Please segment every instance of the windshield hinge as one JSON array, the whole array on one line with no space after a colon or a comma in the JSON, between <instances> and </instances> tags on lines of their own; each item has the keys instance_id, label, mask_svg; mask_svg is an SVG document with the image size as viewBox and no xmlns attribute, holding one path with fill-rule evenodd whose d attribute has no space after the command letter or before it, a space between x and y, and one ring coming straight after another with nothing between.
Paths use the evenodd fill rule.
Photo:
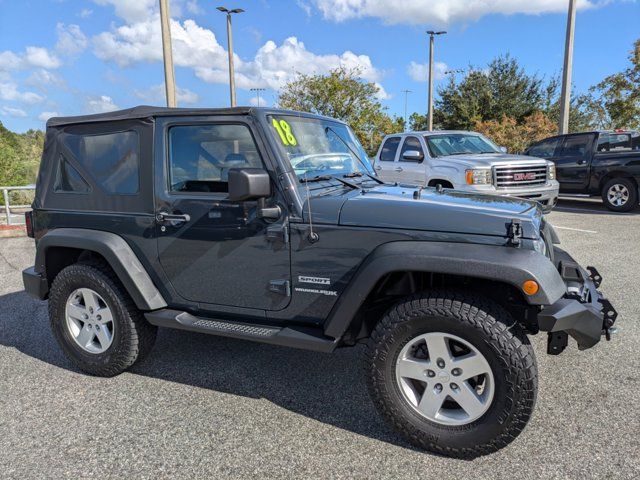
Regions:
<instances>
[{"instance_id":1,"label":"windshield hinge","mask_svg":"<svg viewBox=\"0 0 640 480\"><path fill-rule=\"evenodd\" d=\"M522 236L522 226L520 220L513 219L507 226L507 231L508 245L516 247L520 247Z\"/></svg>"}]
</instances>

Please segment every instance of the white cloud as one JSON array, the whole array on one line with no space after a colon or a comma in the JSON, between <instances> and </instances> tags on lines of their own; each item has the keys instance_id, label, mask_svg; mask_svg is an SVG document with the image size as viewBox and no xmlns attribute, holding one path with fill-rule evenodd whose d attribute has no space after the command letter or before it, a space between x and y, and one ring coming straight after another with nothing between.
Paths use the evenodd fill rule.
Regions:
<instances>
[{"instance_id":1,"label":"white cloud","mask_svg":"<svg viewBox=\"0 0 640 480\"><path fill-rule=\"evenodd\" d=\"M27 65L49 69L54 69L59 67L61 63L59 59L54 54L50 53L46 48L30 46L26 48L26 52L24 56L24 60Z\"/></svg>"},{"instance_id":2,"label":"white cloud","mask_svg":"<svg viewBox=\"0 0 640 480\"><path fill-rule=\"evenodd\" d=\"M204 9L200 6L197 0L188 0L186 4L186 8L188 12L194 15L201 15L205 13Z\"/></svg>"},{"instance_id":3,"label":"white cloud","mask_svg":"<svg viewBox=\"0 0 640 480\"><path fill-rule=\"evenodd\" d=\"M114 7L116 15L129 23L141 22L148 18L153 14L157 1L155 0L94 0L95 3L102 6L110 5Z\"/></svg>"},{"instance_id":4,"label":"white cloud","mask_svg":"<svg viewBox=\"0 0 640 480\"><path fill-rule=\"evenodd\" d=\"M307 17L310 17L312 13L311 5L310 5L303 0L296 0L296 5L303 10Z\"/></svg>"},{"instance_id":5,"label":"white cloud","mask_svg":"<svg viewBox=\"0 0 640 480\"><path fill-rule=\"evenodd\" d=\"M0 83L0 99L10 101L17 101L22 102L28 104L33 104L38 103L44 100L45 98L33 92L23 92L19 91L16 84L12 82L6 82L4 83Z\"/></svg>"},{"instance_id":6,"label":"white cloud","mask_svg":"<svg viewBox=\"0 0 640 480\"><path fill-rule=\"evenodd\" d=\"M46 122L49 118L59 116L59 113L54 111L45 111L41 113L40 113L37 118L42 121Z\"/></svg>"},{"instance_id":7,"label":"white cloud","mask_svg":"<svg viewBox=\"0 0 640 480\"><path fill-rule=\"evenodd\" d=\"M380 83L376 82L375 83L378 88L378 91L376 95L375 95L378 100L388 100L392 98L392 95L386 92L384 88Z\"/></svg>"},{"instance_id":8,"label":"white cloud","mask_svg":"<svg viewBox=\"0 0 640 480\"><path fill-rule=\"evenodd\" d=\"M521 13L525 14L566 13L568 6L567 0L459 0L402 0L313 0L315 5L326 19L338 22L356 18L372 17L381 19L386 24L436 25L446 25L456 23L474 21L488 14L503 14L507 15ZM596 0L578 0L578 9L593 7L601 2Z\"/></svg>"},{"instance_id":9,"label":"white cloud","mask_svg":"<svg viewBox=\"0 0 640 480\"><path fill-rule=\"evenodd\" d=\"M164 104L166 99L165 84L158 84L152 86L145 90L137 90L134 92L135 96L144 101L153 104ZM196 104L200 99L198 94L188 89L177 87L176 90L176 99L179 104Z\"/></svg>"},{"instance_id":10,"label":"white cloud","mask_svg":"<svg viewBox=\"0 0 640 480\"><path fill-rule=\"evenodd\" d=\"M280 46L270 40L260 47L252 60L246 61L234 54L237 88L266 87L276 90L295 77L297 73L312 74L326 73L331 69L341 66L349 68L360 68L364 79L378 82L383 74L374 67L370 58L366 55L358 55L348 50L340 54L318 55L306 49L305 44L295 37L288 37ZM176 66L192 68L197 77L208 83L228 83L227 53L212 31L202 27L192 20L178 21L172 19L171 24L174 59ZM118 27L108 32L104 32L94 37L94 51L96 56L106 61L112 61L122 67L143 62L160 62L162 58L160 23L156 15L143 21Z\"/></svg>"},{"instance_id":11,"label":"white cloud","mask_svg":"<svg viewBox=\"0 0 640 480\"><path fill-rule=\"evenodd\" d=\"M417 82L426 82L428 79L428 64L424 63L424 64L411 61L407 68L407 72L412 79ZM443 62L434 62L434 79L438 80L443 78L447 75L445 72L449 70L447 64Z\"/></svg>"},{"instance_id":12,"label":"white cloud","mask_svg":"<svg viewBox=\"0 0 640 480\"><path fill-rule=\"evenodd\" d=\"M0 107L0 114L5 115L3 116L17 117L22 118L27 116L27 113L23 110L22 109L5 106L1 106L3 107Z\"/></svg>"},{"instance_id":13,"label":"white cloud","mask_svg":"<svg viewBox=\"0 0 640 480\"><path fill-rule=\"evenodd\" d=\"M11 51L4 51L0 53L0 70L15 70L21 68L23 64L23 59Z\"/></svg>"},{"instance_id":14,"label":"white cloud","mask_svg":"<svg viewBox=\"0 0 640 480\"><path fill-rule=\"evenodd\" d=\"M251 106L255 106L264 107L269 106L269 103L267 99L266 99L264 95L262 95L258 98L257 96L252 97L249 99L249 103Z\"/></svg>"},{"instance_id":15,"label":"white cloud","mask_svg":"<svg viewBox=\"0 0 640 480\"><path fill-rule=\"evenodd\" d=\"M77 55L86 49L88 44L87 38L78 25L73 24L69 25L58 23L56 27L58 38L55 48L58 53L66 57Z\"/></svg>"},{"instance_id":16,"label":"white cloud","mask_svg":"<svg viewBox=\"0 0 640 480\"><path fill-rule=\"evenodd\" d=\"M86 106L87 110L91 113L101 113L116 110L119 108L113 101L111 97L104 95L94 97L87 99Z\"/></svg>"},{"instance_id":17,"label":"white cloud","mask_svg":"<svg viewBox=\"0 0 640 480\"><path fill-rule=\"evenodd\" d=\"M25 84L31 86L36 87L42 89L47 86L51 85L59 87L64 87L65 83L63 79L58 75L54 73L44 69L38 69L33 71L29 77L25 80Z\"/></svg>"},{"instance_id":18,"label":"white cloud","mask_svg":"<svg viewBox=\"0 0 640 480\"><path fill-rule=\"evenodd\" d=\"M91 9L85 8L81 10L78 15L81 18L88 18L93 14L93 10Z\"/></svg>"}]
</instances>

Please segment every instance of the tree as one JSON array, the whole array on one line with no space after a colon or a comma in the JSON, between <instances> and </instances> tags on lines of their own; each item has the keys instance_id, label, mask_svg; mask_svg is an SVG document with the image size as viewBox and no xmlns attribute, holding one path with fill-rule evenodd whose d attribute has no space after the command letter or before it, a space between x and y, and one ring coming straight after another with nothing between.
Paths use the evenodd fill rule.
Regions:
<instances>
[{"instance_id":1,"label":"tree","mask_svg":"<svg viewBox=\"0 0 640 480\"><path fill-rule=\"evenodd\" d=\"M507 147L508 151L514 153L521 153L531 144L537 141L556 134L557 130L557 123L553 122L547 115L542 112L536 112L527 117L520 123L513 117L503 116L500 121L496 120L479 121L475 124L473 129L478 132L482 133L494 141L498 145Z\"/></svg>"},{"instance_id":2,"label":"tree","mask_svg":"<svg viewBox=\"0 0 640 480\"><path fill-rule=\"evenodd\" d=\"M364 147L370 155L374 155L384 135L391 133L403 131L403 120L397 117L391 118L386 112L376 96L380 90L376 83L363 81L360 76L362 72L358 69L348 69L343 66L330 71L327 75L313 75L299 74L296 79L286 84L279 93L277 103L279 107L318 114L343 120L350 125Z\"/></svg>"},{"instance_id":3,"label":"tree","mask_svg":"<svg viewBox=\"0 0 640 480\"><path fill-rule=\"evenodd\" d=\"M470 67L470 72L458 83L454 75L449 76L447 84L438 90L439 98L435 101L434 122L438 128L470 130L478 122L494 120L500 121L504 117L514 118L518 124L535 112L543 109L544 91L542 80L534 75L528 75L515 59L507 55L494 59L486 69L481 70Z\"/></svg>"},{"instance_id":4,"label":"tree","mask_svg":"<svg viewBox=\"0 0 640 480\"><path fill-rule=\"evenodd\" d=\"M0 121L0 185L10 186L30 184L35 182L44 143L44 132L37 130L30 130L23 134L17 134L8 130Z\"/></svg>"},{"instance_id":5,"label":"tree","mask_svg":"<svg viewBox=\"0 0 640 480\"><path fill-rule=\"evenodd\" d=\"M608 129L623 128L636 129L640 128L640 39L635 41L629 57L631 66L623 71L609 76L596 85L589 88L589 95L582 99L586 110L596 128Z\"/></svg>"}]
</instances>

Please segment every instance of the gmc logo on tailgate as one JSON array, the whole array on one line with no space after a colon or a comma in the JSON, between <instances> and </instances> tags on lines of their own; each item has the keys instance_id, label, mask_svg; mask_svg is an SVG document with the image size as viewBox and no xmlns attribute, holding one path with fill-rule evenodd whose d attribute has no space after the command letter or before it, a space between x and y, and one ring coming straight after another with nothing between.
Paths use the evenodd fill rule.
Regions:
<instances>
[{"instance_id":1,"label":"gmc logo on tailgate","mask_svg":"<svg viewBox=\"0 0 640 480\"><path fill-rule=\"evenodd\" d=\"M531 172L527 172L529 173L514 173L513 179L516 181L534 180L535 178L535 173Z\"/></svg>"}]
</instances>

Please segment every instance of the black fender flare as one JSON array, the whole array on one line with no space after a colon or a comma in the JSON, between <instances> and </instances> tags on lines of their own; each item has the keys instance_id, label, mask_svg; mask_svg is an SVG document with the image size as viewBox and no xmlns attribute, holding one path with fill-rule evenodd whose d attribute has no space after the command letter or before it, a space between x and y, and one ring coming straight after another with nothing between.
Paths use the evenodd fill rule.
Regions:
<instances>
[{"instance_id":1,"label":"black fender flare","mask_svg":"<svg viewBox=\"0 0 640 480\"><path fill-rule=\"evenodd\" d=\"M67 247L91 251L100 254L109 264L132 298L138 308L142 310L154 310L167 307L167 303L152 281L149 275L127 242L119 235L109 232L89 229L67 228L59 228L50 231L37 241L35 271L39 273L45 272L47 250L52 247Z\"/></svg>"},{"instance_id":2,"label":"black fender flare","mask_svg":"<svg viewBox=\"0 0 640 480\"><path fill-rule=\"evenodd\" d=\"M523 295L530 305L551 305L566 293L566 286L562 278L550 259L535 251L526 249L501 246L441 242L399 241L384 244L376 248L361 264L329 314L324 331L325 335L339 339L347 329L357 311L380 278L389 273L404 271L420 271L434 273L445 273L498 281L512 285L521 292L523 281L534 280L539 284L539 291L533 295Z\"/></svg>"}]
</instances>

